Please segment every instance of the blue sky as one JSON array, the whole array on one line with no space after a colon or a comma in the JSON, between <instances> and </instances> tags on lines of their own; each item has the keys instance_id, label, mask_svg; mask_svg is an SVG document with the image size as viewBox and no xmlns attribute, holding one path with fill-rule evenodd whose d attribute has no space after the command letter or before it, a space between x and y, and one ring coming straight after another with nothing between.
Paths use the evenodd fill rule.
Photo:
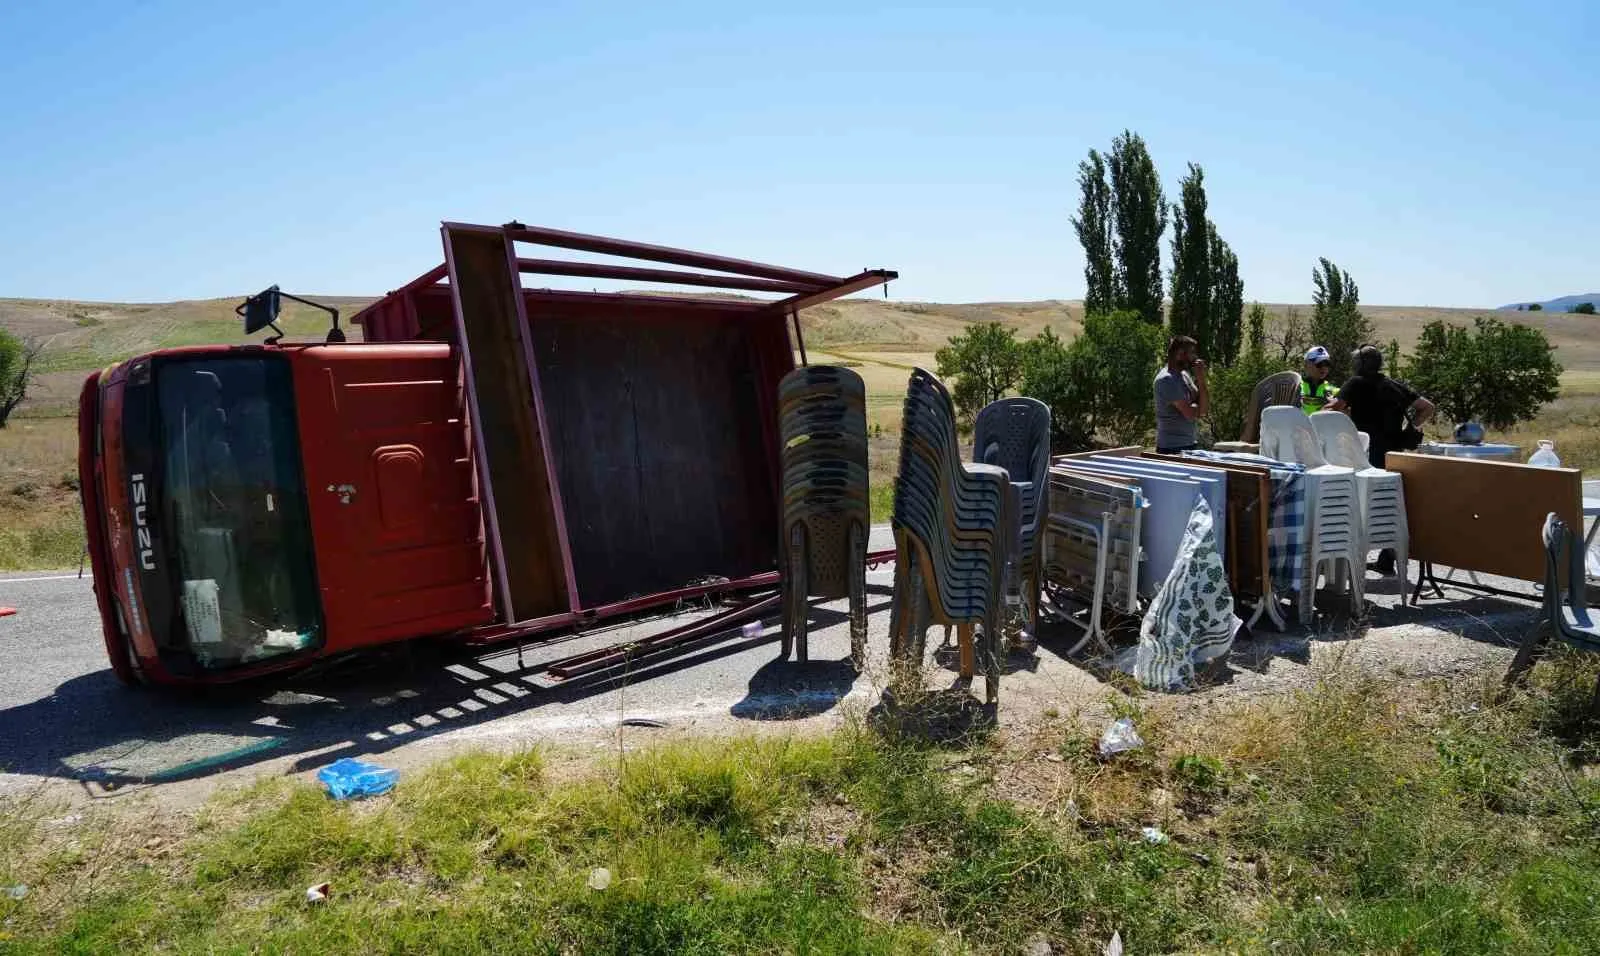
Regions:
<instances>
[{"instance_id":1,"label":"blue sky","mask_svg":"<svg viewBox=\"0 0 1600 956\"><path fill-rule=\"evenodd\" d=\"M1489 306L1600 288L1599 6L1591 0L1488 10L1450 2L1281 4L1048 3L977 7L810 3L346 3L0 4L0 295L146 301L233 295L271 284L316 293L382 293L439 261L439 220L534 223L696 248L827 272L898 268L893 298L955 301L1081 297L1082 257L1071 227L1077 161L1126 127L1148 140L1170 198L1187 160L1204 165L1213 219L1238 254L1249 300L1308 301L1312 263L1325 254L1352 272L1369 304Z\"/></svg>"}]
</instances>

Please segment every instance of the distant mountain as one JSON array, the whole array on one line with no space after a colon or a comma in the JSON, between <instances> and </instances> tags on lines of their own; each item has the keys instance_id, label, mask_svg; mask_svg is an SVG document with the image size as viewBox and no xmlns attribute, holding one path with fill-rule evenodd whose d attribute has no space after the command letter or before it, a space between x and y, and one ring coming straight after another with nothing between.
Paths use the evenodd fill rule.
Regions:
<instances>
[{"instance_id":1,"label":"distant mountain","mask_svg":"<svg viewBox=\"0 0 1600 956\"><path fill-rule=\"evenodd\" d=\"M1564 296L1539 303L1545 311L1566 312L1575 306L1585 302L1593 302L1600 310L1600 292ZM1521 302L1499 307L1502 310L1516 310L1520 306L1525 307L1530 302Z\"/></svg>"}]
</instances>

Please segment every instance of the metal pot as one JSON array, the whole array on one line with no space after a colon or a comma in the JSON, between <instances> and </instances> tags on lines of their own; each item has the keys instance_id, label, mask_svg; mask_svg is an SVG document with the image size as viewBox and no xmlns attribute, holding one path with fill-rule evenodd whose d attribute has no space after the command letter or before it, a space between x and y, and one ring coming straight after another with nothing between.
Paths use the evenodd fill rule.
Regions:
<instances>
[{"instance_id":1,"label":"metal pot","mask_svg":"<svg viewBox=\"0 0 1600 956\"><path fill-rule=\"evenodd\" d=\"M1458 444L1477 445L1483 442L1485 432L1483 427L1480 423L1472 422L1465 422L1457 425L1454 431L1454 439Z\"/></svg>"}]
</instances>

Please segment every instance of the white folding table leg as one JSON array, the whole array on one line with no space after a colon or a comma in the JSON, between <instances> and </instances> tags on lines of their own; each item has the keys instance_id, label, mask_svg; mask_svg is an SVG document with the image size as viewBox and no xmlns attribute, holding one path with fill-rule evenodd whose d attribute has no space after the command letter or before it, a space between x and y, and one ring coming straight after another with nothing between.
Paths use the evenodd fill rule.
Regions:
<instances>
[{"instance_id":1,"label":"white folding table leg","mask_svg":"<svg viewBox=\"0 0 1600 956\"><path fill-rule=\"evenodd\" d=\"M1070 526L1087 540L1094 542L1096 554L1096 565L1089 618L1082 638L1068 649L1068 655L1076 654L1092 639L1103 654L1111 651L1102 622L1109 541L1110 513L1102 513L1099 527L1079 519L1064 517L1057 520Z\"/></svg>"}]
</instances>

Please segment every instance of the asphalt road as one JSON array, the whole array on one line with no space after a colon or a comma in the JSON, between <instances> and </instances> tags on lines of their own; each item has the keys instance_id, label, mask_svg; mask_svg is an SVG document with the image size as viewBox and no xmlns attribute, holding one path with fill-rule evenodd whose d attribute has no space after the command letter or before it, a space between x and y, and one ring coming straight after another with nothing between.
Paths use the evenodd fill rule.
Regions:
<instances>
[{"instance_id":1,"label":"asphalt road","mask_svg":"<svg viewBox=\"0 0 1600 956\"><path fill-rule=\"evenodd\" d=\"M834 720L851 709L864 713L875 704L882 681L892 569L869 572L869 644L877 658L859 678L850 666L844 601L814 609L810 662L777 662L777 619L767 618L762 634L749 640L736 631L672 661L559 682L544 671L550 661L681 624L684 618L647 621L525 648L520 663L515 647L474 655L438 645L414 644L363 655L336 668L188 696L122 687L107 667L90 582L68 573L0 577L0 603L19 612L0 619L0 794L33 787L64 789L94 799L152 790L202 795L218 782L310 771L342 756L361 756L404 769L453 749L546 743L606 746L624 721L653 720L663 728L628 730L633 739L671 732L744 731ZM1425 674L1501 656L1533 620L1533 606L1451 594L1455 600L1418 609L1396 607L1395 588L1369 579L1372 627L1357 645L1387 665L1391 658ZM1068 642L1045 633L1039 654L1013 662L1002 689L1002 720L1025 720L1026 707L1070 709L1105 701L1107 685L1060 653ZM1226 685L1208 694L1275 688L1305 671L1333 634L1292 628L1287 635L1260 635L1237 644ZM873 548L888 547L886 528L874 529Z\"/></svg>"},{"instance_id":2,"label":"asphalt road","mask_svg":"<svg viewBox=\"0 0 1600 956\"><path fill-rule=\"evenodd\" d=\"M49 781L66 781L93 797L217 777L300 772L351 754L402 765L428 755L421 750L603 738L622 721L642 719L681 729L719 721L751 724L816 718L849 703L869 705L877 693L870 673L858 679L848 663L848 631L842 603L814 611L809 662L777 662L777 619L769 617L760 636L748 639L736 630L685 655L653 666L557 681L543 671L548 662L682 624L686 617L654 619L526 647L520 659L515 646L469 653L438 644L418 643L367 654L322 672L286 676L247 686L178 694L122 687L107 666L90 580L68 573L0 576L0 606L16 607L17 615L0 618L0 793ZM883 648L892 569L869 573L872 646ZM874 529L873 547L893 546L884 529Z\"/></svg>"}]
</instances>

